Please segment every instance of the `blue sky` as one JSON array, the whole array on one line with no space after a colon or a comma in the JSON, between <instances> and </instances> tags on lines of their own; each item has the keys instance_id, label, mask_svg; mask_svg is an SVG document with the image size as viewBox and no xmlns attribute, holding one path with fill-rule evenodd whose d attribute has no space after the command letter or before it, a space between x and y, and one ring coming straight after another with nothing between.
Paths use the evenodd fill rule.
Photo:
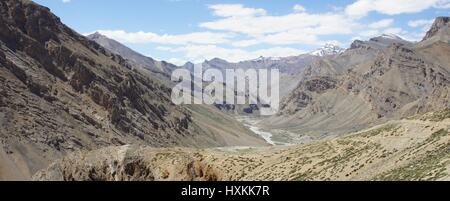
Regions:
<instances>
[{"instance_id":1,"label":"blue sky","mask_svg":"<svg viewBox=\"0 0 450 201\"><path fill-rule=\"evenodd\" d=\"M365 40L384 33L395 34L412 41L421 39L436 16L450 16L450 0L342 0L338 1L324 0L313 1L289 0L249 0L245 1L227 0L109 0L34 0L39 4L49 7L66 24L83 35L97 31L124 44L141 53L159 60L164 60L178 64L188 61L199 62L217 57L234 62L256 58L260 56L273 57L292 56L314 50L327 43L333 43L347 48L355 38Z\"/></svg>"}]
</instances>

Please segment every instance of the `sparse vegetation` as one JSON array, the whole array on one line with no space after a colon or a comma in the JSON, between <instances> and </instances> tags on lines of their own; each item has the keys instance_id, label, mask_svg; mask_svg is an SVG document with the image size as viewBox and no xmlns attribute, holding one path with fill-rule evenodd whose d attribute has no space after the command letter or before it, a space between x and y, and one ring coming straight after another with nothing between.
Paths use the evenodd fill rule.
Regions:
<instances>
[{"instance_id":1,"label":"sparse vegetation","mask_svg":"<svg viewBox=\"0 0 450 201\"><path fill-rule=\"evenodd\" d=\"M389 125L386 125L376 129L370 130L366 132L360 134L358 135L362 137L369 138L378 135L382 134L383 133L389 133L387 132L393 133L399 128L392 124L387 124Z\"/></svg>"},{"instance_id":2,"label":"sparse vegetation","mask_svg":"<svg viewBox=\"0 0 450 201\"><path fill-rule=\"evenodd\" d=\"M438 149L431 151L427 152L427 155L423 156L419 159L412 162L402 167L394 169L383 174L374 179L376 180L388 180L390 181L405 180L409 181L414 180L435 180L447 176L446 170L446 166L450 164L448 160L450 157L450 144L445 144L445 146L438 147Z\"/></svg>"},{"instance_id":3,"label":"sparse vegetation","mask_svg":"<svg viewBox=\"0 0 450 201\"><path fill-rule=\"evenodd\" d=\"M444 121L442 120L449 119L450 117L450 108L447 108L447 109L437 112L435 112L429 115L425 115L421 120L427 120L435 122Z\"/></svg>"},{"instance_id":4,"label":"sparse vegetation","mask_svg":"<svg viewBox=\"0 0 450 201\"><path fill-rule=\"evenodd\" d=\"M450 165L450 143L439 144L438 142L441 138L449 135L449 131L446 129L441 129L431 134L423 143L410 149L415 151L413 151L413 156L409 158L410 162L403 166L386 172L375 178L375 180L435 180L447 176L446 170L446 166ZM427 147L433 147L433 150L429 150L424 153L423 152ZM431 145L438 144L434 146Z\"/></svg>"}]
</instances>

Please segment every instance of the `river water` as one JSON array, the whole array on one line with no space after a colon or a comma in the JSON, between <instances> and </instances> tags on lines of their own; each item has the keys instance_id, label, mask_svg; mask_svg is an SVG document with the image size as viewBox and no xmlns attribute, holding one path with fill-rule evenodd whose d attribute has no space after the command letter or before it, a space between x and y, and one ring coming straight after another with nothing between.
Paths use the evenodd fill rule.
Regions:
<instances>
[{"instance_id":1,"label":"river water","mask_svg":"<svg viewBox=\"0 0 450 201\"><path fill-rule=\"evenodd\" d=\"M239 116L235 118L242 123L253 132L261 137L268 143L271 145L285 144L283 143L276 142L272 139L273 135L271 132L264 131L256 125L262 121L262 119L261 118L246 116Z\"/></svg>"}]
</instances>

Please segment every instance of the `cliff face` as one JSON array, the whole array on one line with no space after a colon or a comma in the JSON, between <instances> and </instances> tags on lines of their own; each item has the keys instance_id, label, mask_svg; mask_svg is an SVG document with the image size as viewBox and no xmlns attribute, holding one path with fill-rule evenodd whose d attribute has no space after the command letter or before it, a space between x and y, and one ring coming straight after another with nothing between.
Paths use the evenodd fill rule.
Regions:
<instances>
[{"instance_id":1,"label":"cliff face","mask_svg":"<svg viewBox=\"0 0 450 201\"><path fill-rule=\"evenodd\" d=\"M71 152L79 150L91 150L111 145L137 144L156 147L179 146L193 146L197 147L226 145L230 143L208 130L204 130L193 121L190 109L173 105L170 99L171 89L151 73L143 74L119 55L113 54L96 43L76 33L66 26L46 8L26 0L6 0L0 2L0 138L1 148L6 155L2 159L9 168L26 178L52 161ZM249 134L246 129L240 126L238 132ZM233 125L230 129L230 136L238 131L232 129L238 127ZM255 144L264 142L254 137L248 137L255 140Z\"/></svg>"},{"instance_id":2,"label":"cliff face","mask_svg":"<svg viewBox=\"0 0 450 201\"><path fill-rule=\"evenodd\" d=\"M433 37L437 35L439 31L443 30L444 28L448 28L449 26L450 21L450 17L437 17L432 26L428 32L427 33L423 40L424 41Z\"/></svg>"},{"instance_id":3,"label":"cliff face","mask_svg":"<svg viewBox=\"0 0 450 201\"><path fill-rule=\"evenodd\" d=\"M48 9L27 1L0 1L0 29L1 51L0 57L1 107L1 140L6 152L23 157L30 169L24 172L33 172L55 156L76 150L93 149L106 145L118 145L130 143L166 146L183 144L182 138L193 136L193 132L190 126L192 122L190 114L187 110L172 105L170 99L170 89L162 85L156 80L133 71L131 66L121 57L111 53L63 25L57 17L50 13Z\"/></svg>"}]
</instances>

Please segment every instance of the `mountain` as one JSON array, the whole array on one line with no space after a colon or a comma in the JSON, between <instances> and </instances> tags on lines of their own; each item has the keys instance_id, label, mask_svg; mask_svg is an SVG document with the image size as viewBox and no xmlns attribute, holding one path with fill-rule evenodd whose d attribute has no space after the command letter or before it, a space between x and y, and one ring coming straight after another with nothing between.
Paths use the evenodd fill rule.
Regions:
<instances>
[{"instance_id":1,"label":"mountain","mask_svg":"<svg viewBox=\"0 0 450 201\"><path fill-rule=\"evenodd\" d=\"M431 37L425 37L421 43L416 44L405 41L398 37L384 35L365 41L355 41L350 48L337 57L325 58L313 64L304 71L304 76L297 88L288 96L284 99L281 111L279 115L261 123L273 129L286 129L293 133L290 137L299 138L298 134L304 138L320 139L358 130L393 119L397 119L426 112L440 110L450 107L450 61L446 55L450 55L450 44ZM444 38L449 24L441 25L442 18L437 18L436 23L440 29L432 32L439 33L439 38Z\"/></svg>"},{"instance_id":2,"label":"mountain","mask_svg":"<svg viewBox=\"0 0 450 201\"><path fill-rule=\"evenodd\" d=\"M0 179L28 179L37 171L45 167L53 161L75 151L97 149L108 146L130 144L163 147L179 146L198 147L252 145L265 145L264 141L234 119L219 112L210 107L205 107L195 110L189 107L177 106L171 102L171 88L157 74L149 71L144 72L133 62L129 62L121 56L113 53L61 23L60 19L51 13L49 9L27 0L5 0L0 2L0 88ZM220 123L211 121L215 118L221 119Z\"/></svg>"},{"instance_id":3,"label":"mountain","mask_svg":"<svg viewBox=\"0 0 450 201\"><path fill-rule=\"evenodd\" d=\"M310 64L319 59L318 57L308 54L303 54L303 55L288 57L277 58L271 57L260 57L256 59L252 60L243 61L235 63L229 62L225 60L217 58L207 61L206 61L201 64L204 70L212 68L221 70L225 76L225 69L241 69L245 70L252 69L278 69L280 72L280 96L283 97L291 92L301 79L302 73L305 68Z\"/></svg>"},{"instance_id":4,"label":"mountain","mask_svg":"<svg viewBox=\"0 0 450 201\"><path fill-rule=\"evenodd\" d=\"M261 56L255 59L249 61L257 62L272 61L277 61L281 59L280 57L265 57Z\"/></svg>"},{"instance_id":5,"label":"mountain","mask_svg":"<svg viewBox=\"0 0 450 201\"><path fill-rule=\"evenodd\" d=\"M426 35L423 40L424 41L429 39L433 37L440 37L440 35L447 36L448 36L448 25L450 22L450 18L448 17L438 17L433 24L431 28L426 34Z\"/></svg>"},{"instance_id":6,"label":"mountain","mask_svg":"<svg viewBox=\"0 0 450 201\"><path fill-rule=\"evenodd\" d=\"M358 40L354 41L351 45L351 49L355 49L359 48L364 47L367 49L371 48L374 49L378 50L386 48L394 44L401 44L405 46L412 47L414 46L414 43L405 40L398 36L391 34L383 34L383 35L376 37L372 38L368 41L362 41Z\"/></svg>"},{"instance_id":7,"label":"mountain","mask_svg":"<svg viewBox=\"0 0 450 201\"><path fill-rule=\"evenodd\" d=\"M195 66L195 64L191 62L186 62L183 66L183 68L187 69L192 72L194 72Z\"/></svg>"},{"instance_id":8,"label":"mountain","mask_svg":"<svg viewBox=\"0 0 450 201\"><path fill-rule=\"evenodd\" d=\"M345 49L342 48L336 45L332 44L326 44L325 46L314 51L309 54L322 57L324 56L337 55L343 52Z\"/></svg>"},{"instance_id":9,"label":"mountain","mask_svg":"<svg viewBox=\"0 0 450 201\"><path fill-rule=\"evenodd\" d=\"M449 43L450 41L450 30L449 26L450 22L450 18L448 17L438 17L435 21L430 29L426 34L426 35L419 45L422 46L432 45L434 43L438 42Z\"/></svg>"},{"instance_id":10,"label":"mountain","mask_svg":"<svg viewBox=\"0 0 450 201\"><path fill-rule=\"evenodd\" d=\"M280 69L282 76L280 86L284 99L280 113L248 126L259 133L268 132L279 142L298 145L260 147L268 144L236 119L213 106L195 105L174 105L171 100L171 82L166 75L174 66L139 55L117 42L97 34L88 39L63 24L49 9L27 0L2 0L0 5L0 113L0 180L209 180L449 180L450 158L450 68L449 17L439 17L420 43L412 43L392 35L384 35L365 41L355 40L349 48L339 54L321 57L307 54L284 58L263 58L235 63L219 59L205 61L202 65L206 68Z\"/></svg>"},{"instance_id":11,"label":"mountain","mask_svg":"<svg viewBox=\"0 0 450 201\"><path fill-rule=\"evenodd\" d=\"M181 106L187 109L192 113L192 117L198 126L205 129L209 135L214 136L216 142L210 141L206 144L219 146L230 145L234 146L243 145L264 145L265 143L261 139L255 138L255 134L242 125L231 116L221 112L222 106L218 105L213 106L207 105L190 105L186 106ZM174 84L171 80L171 75L172 71L178 68L177 66L163 61L156 61L149 57L145 57L122 44L99 33L95 33L88 36L87 37L109 50L119 55L132 64L132 66L139 69L139 73L149 76L159 78L166 87L173 87ZM182 68L190 69L192 72L194 69L194 64L188 61ZM200 145L205 143L203 139L191 143ZM235 106L244 108L240 110L245 110L248 106ZM220 121L214 121L220 118Z\"/></svg>"},{"instance_id":12,"label":"mountain","mask_svg":"<svg viewBox=\"0 0 450 201\"><path fill-rule=\"evenodd\" d=\"M278 69L280 73L279 86L280 91L279 92L281 97L288 95L297 85L301 79L303 70L311 63L321 58L307 53L303 55L279 58L271 57L260 57L256 59L238 62L236 63L229 62L223 59L217 58L207 60L200 64L194 65L191 63L187 63L184 67L191 70L193 72L195 66L201 66L204 71L208 69L217 69L221 71L223 75L226 75L226 69L241 69L245 71L251 69L259 70L260 69ZM257 104L237 105L224 103L216 105L217 108L228 113L242 115L258 115L261 107L265 107L267 105L261 102L260 102ZM236 94L244 94L240 92L233 89L226 88L226 90L234 90ZM256 100L256 96L250 95L253 96Z\"/></svg>"},{"instance_id":13,"label":"mountain","mask_svg":"<svg viewBox=\"0 0 450 201\"><path fill-rule=\"evenodd\" d=\"M172 64L162 61L157 61L149 57L144 56L141 54L112 39L109 38L97 32L86 36L90 39L96 42L106 49L110 51L115 54L122 56L124 58L135 67L139 67L150 71L159 76L163 79L170 79L171 74L173 70L177 69L178 67Z\"/></svg>"}]
</instances>

